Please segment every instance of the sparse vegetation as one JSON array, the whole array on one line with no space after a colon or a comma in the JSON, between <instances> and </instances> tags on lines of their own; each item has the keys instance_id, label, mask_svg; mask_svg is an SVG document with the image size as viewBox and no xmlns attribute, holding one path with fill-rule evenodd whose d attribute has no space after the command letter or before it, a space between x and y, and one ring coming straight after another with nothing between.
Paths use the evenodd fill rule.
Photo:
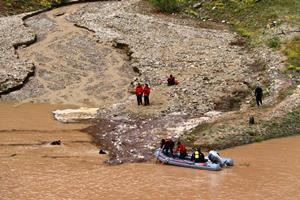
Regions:
<instances>
[{"instance_id":1,"label":"sparse vegetation","mask_svg":"<svg viewBox=\"0 0 300 200\"><path fill-rule=\"evenodd\" d=\"M264 61L260 59L256 60L252 63L250 64L250 68L255 72L264 71L266 69L267 65L268 64Z\"/></svg>"},{"instance_id":2,"label":"sparse vegetation","mask_svg":"<svg viewBox=\"0 0 300 200\"><path fill-rule=\"evenodd\" d=\"M237 39L231 42L230 41L230 45L235 46L240 46L241 47L246 46L247 42L243 37L237 37L239 38L235 38Z\"/></svg>"},{"instance_id":3,"label":"sparse vegetation","mask_svg":"<svg viewBox=\"0 0 300 200\"><path fill-rule=\"evenodd\" d=\"M266 27L278 26L288 20L288 23L292 24L299 25L299 14L298 10L300 7L300 1L296 0L285 1L279 0L264 0L260 1L254 0L207 0L203 5L199 12L205 13L207 17L220 21L224 20L230 22L234 30L244 37L249 38L253 44L262 41L257 41L259 36L263 34ZM278 38L274 38L271 42L271 45L278 47L279 43Z\"/></svg>"},{"instance_id":4,"label":"sparse vegetation","mask_svg":"<svg viewBox=\"0 0 300 200\"><path fill-rule=\"evenodd\" d=\"M286 136L291 135L300 134L300 106L298 106L298 107L281 118L274 119L271 121L266 122L262 125L265 130L266 134L265 134L263 139L270 139L270 138Z\"/></svg>"},{"instance_id":5,"label":"sparse vegetation","mask_svg":"<svg viewBox=\"0 0 300 200\"><path fill-rule=\"evenodd\" d=\"M40 9L49 8L54 5L58 5L62 3L68 2L68 0L5 0L1 2L0 3L0 15L9 15L18 14L20 13L32 11Z\"/></svg>"},{"instance_id":6,"label":"sparse vegetation","mask_svg":"<svg viewBox=\"0 0 300 200\"><path fill-rule=\"evenodd\" d=\"M208 123L197 126L194 131L190 133L185 135L182 139L182 141L187 142L188 145L193 146L198 144L194 144L200 141L202 143L203 148L211 147L220 149L255 142L260 142L268 139L287 136L293 135L300 134L300 106L297 106L296 108L281 117L274 118L264 121L263 119L259 119L260 122L250 126L246 123L236 122L240 125L234 124L229 121L221 121L217 123L210 124ZM221 133L223 136L219 137ZM211 138L216 138L212 140ZM192 140L188 139L192 138Z\"/></svg>"},{"instance_id":7,"label":"sparse vegetation","mask_svg":"<svg viewBox=\"0 0 300 200\"><path fill-rule=\"evenodd\" d=\"M299 12L300 4L300 0L263 0L259 1L255 0L206 0L199 4L200 0L149 0L153 5L157 7L163 12L180 12L205 21L209 19L215 21L229 23L234 31L238 33L245 38L252 44L258 44L265 42L272 48L280 48L280 41L278 37L275 37L268 41L262 41L260 36L264 34L266 28L271 28L286 22L295 26L299 26L300 22L300 17ZM194 6L197 2L199 6Z\"/></svg>"},{"instance_id":8,"label":"sparse vegetation","mask_svg":"<svg viewBox=\"0 0 300 200\"><path fill-rule=\"evenodd\" d=\"M205 131L209 130L213 125L214 124L204 123L202 124L201 124L195 128L192 132L184 135L184 139L183 137L182 139L185 143L186 144L190 146L193 146L193 144L199 137L199 133L205 134Z\"/></svg>"},{"instance_id":9,"label":"sparse vegetation","mask_svg":"<svg viewBox=\"0 0 300 200\"><path fill-rule=\"evenodd\" d=\"M172 13L180 11L181 6L181 2L177 0L149 0L151 4L161 11L161 12Z\"/></svg>"},{"instance_id":10,"label":"sparse vegetation","mask_svg":"<svg viewBox=\"0 0 300 200\"><path fill-rule=\"evenodd\" d=\"M268 40L267 44L270 48L279 49L281 45L281 42L279 38L278 37L274 37L272 38L269 40Z\"/></svg>"},{"instance_id":11,"label":"sparse vegetation","mask_svg":"<svg viewBox=\"0 0 300 200\"><path fill-rule=\"evenodd\" d=\"M292 84L286 88L283 89L279 91L278 97L278 101L282 101L283 100L287 97L293 94L293 93L297 86L296 84Z\"/></svg>"},{"instance_id":12,"label":"sparse vegetation","mask_svg":"<svg viewBox=\"0 0 300 200\"><path fill-rule=\"evenodd\" d=\"M287 68L288 70L292 70L298 72L300 72L300 36L293 38L288 44L287 43L285 50L284 48L284 53L287 57Z\"/></svg>"}]
</instances>

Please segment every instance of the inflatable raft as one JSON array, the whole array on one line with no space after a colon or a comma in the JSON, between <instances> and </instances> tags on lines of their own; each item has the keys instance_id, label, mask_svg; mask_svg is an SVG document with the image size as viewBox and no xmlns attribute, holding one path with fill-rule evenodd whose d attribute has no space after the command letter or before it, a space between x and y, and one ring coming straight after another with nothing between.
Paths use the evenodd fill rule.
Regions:
<instances>
[{"instance_id":1,"label":"inflatable raft","mask_svg":"<svg viewBox=\"0 0 300 200\"><path fill-rule=\"evenodd\" d=\"M215 151L209 153L208 157L205 158L208 160L206 163L196 163L192 161L191 160L191 155L187 155L185 159L180 159L177 157L173 158L166 155L160 150L162 149L158 149L155 151L155 155L158 160L165 164L167 164L176 166L192 168L204 170L217 171L221 170L223 166L233 166L233 160L229 158L223 158L218 155L214 155Z\"/></svg>"}]
</instances>

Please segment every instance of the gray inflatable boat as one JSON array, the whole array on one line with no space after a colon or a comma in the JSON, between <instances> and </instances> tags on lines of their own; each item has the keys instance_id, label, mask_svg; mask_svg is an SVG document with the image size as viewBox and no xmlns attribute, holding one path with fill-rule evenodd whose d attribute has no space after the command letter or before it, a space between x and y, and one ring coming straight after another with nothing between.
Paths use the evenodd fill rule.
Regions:
<instances>
[{"instance_id":1,"label":"gray inflatable boat","mask_svg":"<svg viewBox=\"0 0 300 200\"><path fill-rule=\"evenodd\" d=\"M227 166L233 166L233 160L229 158L222 158L209 153L209 156L205 159L209 159L206 163L196 163L192 161L191 160L191 155L187 155L185 159L180 159L177 157L170 157L164 154L161 150L162 149L157 149L155 152L155 157L160 161L165 164L173 165L176 166L192 168L197 169L214 171L218 171L222 169L222 167ZM209 160L213 159L213 161Z\"/></svg>"}]
</instances>

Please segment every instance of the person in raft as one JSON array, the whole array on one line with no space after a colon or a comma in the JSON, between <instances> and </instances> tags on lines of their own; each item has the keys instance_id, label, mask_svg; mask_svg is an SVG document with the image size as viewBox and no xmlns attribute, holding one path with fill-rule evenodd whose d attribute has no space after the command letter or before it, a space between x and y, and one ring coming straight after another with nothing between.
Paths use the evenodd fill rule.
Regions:
<instances>
[{"instance_id":1,"label":"person in raft","mask_svg":"<svg viewBox=\"0 0 300 200\"><path fill-rule=\"evenodd\" d=\"M144 101L144 106L149 106L150 104L149 98L150 92L150 88L147 83L146 85L145 83L144 89L143 87Z\"/></svg>"},{"instance_id":2,"label":"person in raft","mask_svg":"<svg viewBox=\"0 0 300 200\"><path fill-rule=\"evenodd\" d=\"M137 101L139 107L139 105L144 105L142 103L143 89L142 85L139 83L138 83L137 87L135 89L135 93L137 97Z\"/></svg>"},{"instance_id":3,"label":"person in raft","mask_svg":"<svg viewBox=\"0 0 300 200\"><path fill-rule=\"evenodd\" d=\"M203 163L207 162L207 158L206 160L205 157L203 153L201 151L201 147L198 147L194 152L192 155L191 160L192 161L194 161L196 163Z\"/></svg>"},{"instance_id":4,"label":"person in raft","mask_svg":"<svg viewBox=\"0 0 300 200\"><path fill-rule=\"evenodd\" d=\"M179 153L179 157L180 159L184 159L186 157L187 153L186 147L179 141L178 140L177 145L176 153Z\"/></svg>"},{"instance_id":5,"label":"person in raft","mask_svg":"<svg viewBox=\"0 0 300 200\"><path fill-rule=\"evenodd\" d=\"M172 136L168 136L166 140L164 139L161 140L161 148L163 153L168 156L174 157L173 151L174 145L174 143L171 137Z\"/></svg>"},{"instance_id":6,"label":"person in raft","mask_svg":"<svg viewBox=\"0 0 300 200\"><path fill-rule=\"evenodd\" d=\"M178 83L178 81L176 81L174 76L172 74L168 77L167 82L168 86L177 85Z\"/></svg>"}]
</instances>

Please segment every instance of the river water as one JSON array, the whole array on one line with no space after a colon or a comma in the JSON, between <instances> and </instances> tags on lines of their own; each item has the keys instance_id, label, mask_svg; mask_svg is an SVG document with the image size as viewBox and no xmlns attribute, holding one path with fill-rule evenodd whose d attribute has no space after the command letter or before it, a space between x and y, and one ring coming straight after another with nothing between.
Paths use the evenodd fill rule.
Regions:
<instances>
[{"instance_id":1,"label":"river water","mask_svg":"<svg viewBox=\"0 0 300 200\"><path fill-rule=\"evenodd\" d=\"M300 151L300 136L271 140L221 151L221 155L233 158L236 163L234 167L215 172L175 167L155 163L155 161L141 164L126 164L111 167L103 164L106 157L98 154L98 150L91 142L91 138L78 130L87 126L87 124L62 124L53 120L51 111L65 106L41 104L33 104L17 105L0 103L0 199L90 199L207 199L263 199L268 200L281 199L300 199L300 161L299 157ZM47 143L57 139L63 140L63 145L57 146L52 146Z\"/></svg>"}]
</instances>

